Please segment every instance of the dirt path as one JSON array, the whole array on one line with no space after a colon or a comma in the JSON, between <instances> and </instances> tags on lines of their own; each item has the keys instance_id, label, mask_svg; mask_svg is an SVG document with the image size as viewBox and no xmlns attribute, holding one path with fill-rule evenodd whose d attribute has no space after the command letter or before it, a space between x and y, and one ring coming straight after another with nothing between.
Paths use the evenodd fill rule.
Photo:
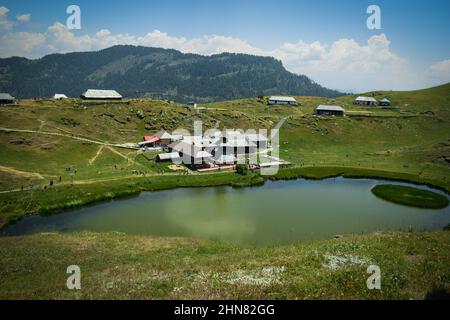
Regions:
<instances>
[{"instance_id":1,"label":"dirt path","mask_svg":"<svg viewBox=\"0 0 450 320\"><path fill-rule=\"evenodd\" d=\"M20 176L25 178L29 178L44 179L44 178L40 173L32 172L28 172L17 170L13 168L10 167L0 166L0 171L3 172L13 175Z\"/></svg>"},{"instance_id":2,"label":"dirt path","mask_svg":"<svg viewBox=\"0 0 450 320\"><path fill-rule=\"evenodd\" d=\"M44 120L38 119L39 123L40 121L40 126L38 130L38 131L42 131L43 127L47 124L46 123Z\"/></svg>"},{"instance_id":3,"label":"dirt path","mask_svg":"<svg viewBox=\"0 0 450 320\"><path fill-rule=\"evenodd\" d=\"M123 176L110 178L100 179L94 179L84 180L74 181L74 185L88 185L92 184L101 183L107 182L124 180L129 179L135 179L144 178L143 176L129 175L127 176ZM64 183L67 184L71 184L69 183ZM147 177L149 176L148 174Z\"/></svg>"},{"instance_id":4,"label":"dirt path","mask_svg":"<svg viewBox=\"0 0 450 320\"><path fill-rule=\"evenodd\" d=\"M112 147L108 146L107 148L112 152L127 160L129 162L135 165L146 168L147 169L145 166L139 163L138 163L132 159L118 151L113 149Z\"/></svg>"},{"instance_id":5,"label":"dirt path","mask_svg":"<svg viewBox=\"0 0 450 320\"><path fill-rule=\"evenodd\" d=\"M87 185L99 183L103 183L107 182L124 180L131 179L135 180L138 179L147 179L152 177L163 176L160 174L155 173L151 174L146 174L145 176L139 175L129 175L116 177L95 179L77 180L73 181L73 185ZM33 189L29 187L27 187L22 190L18 189L0 191L0 194L3 194L28 191ZM58 183L53 187L57 188L61 186L68 186L72 184L72 181L66 181L62 183ZM195 173L191 172L190 175L206 175L213 174L217 175L217 172L211 173ZM164 173L164 176L178 176L181 174L178 172L171 173ZM35 190L43 187L42 185L40 186L35 186Z\"/></svg>"},{"instance_id":6,"label":"dirt path","mask_svg":"<svg viewBox=\"0 0 450 320\"><path fill-rule=\"evenodd\" d=\"M107 182L116 181L129 179L133 179L144 178L143 176L129 175L127 176L123 176L110 178L100 179L80 180L76 181L76 179L73 183L73 185L86 185ZM3 194L19 192L32 190L38 188L38 189L44 187L42 186L35 186L34 188L28 187L24 187L24 189L16 189L0 191L0 194ZM67 182L60 183L55 185L55 187L63 186L67 186L72 184L72 182L66 181ZM149 178L149 175L145 176Z\"/></svg>"},{"instance_id":7,"label":"dirt path","mask_svg":"<svg viewBox=\"0 0 450 320\"><path fill-rule=\"evenodd\" d=\"M14 129L2 127L0 127L0 131L24 133L39 134L62 137L68 138L84 142L106 146L110 147L114 147L130 149L136 149L131 147L120 144L109 143L91 139L85 138L71 134L65 134L52 132L38 131L34 130L18 129Z\"/></svg>"},{"instance_id":8,"label":"dirt path","mask_svg":"<svg viewBox=\"0 0 450 320\"><path fill-rule=\"evenodd\" d=\"M104 145L100 146L95 156L89 160L89 164L92 165L96 160L99 156L103 150L104 146L102 146Z\"/></svg>"},{"instance_id":9,"label":"dirt path","mask_svg":"<svg viewBox=\"0 0 450 320\"><path fill-rule=\"evenodd\" d=\"M116 181L131 179L147 179L150 177L161 176L157 174L148 174L145 176L130 175L124 176L116 177L100 179L74 180L73 185L87 185L101 183ZM0 194L14 193L19 192L27 191L38 188L42 188L44 186L35 186L34 188L26 187L22 190L23 189L16 189L0 191ZM69 181L64 182L56 184L54 187L56 188L62 186L68 186L73 183ZM167 173L164 175L179 175L179 173Z\"/></svg>"}]
</instances>

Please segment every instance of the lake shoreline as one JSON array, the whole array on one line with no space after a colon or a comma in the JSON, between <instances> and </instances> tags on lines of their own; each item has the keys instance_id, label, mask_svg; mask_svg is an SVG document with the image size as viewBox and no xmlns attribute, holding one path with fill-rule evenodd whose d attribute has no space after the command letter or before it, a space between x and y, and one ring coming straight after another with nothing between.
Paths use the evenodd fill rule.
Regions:
<instances>
[{"instance_id":1,"label":"lake shoreline","mask_svg":"<svg viewBox=\"0 0 450 320\"><path fill-rule=\"evenodd\" d=\"M81 189L82 196L75 201L71 199L60 199L52 204L51 197L44 195L49 194L54 190L47 190L23 191L23 193L36 192L43 196L37 206L37 210L27 212L19 209L19 213L9 219L0 219L0 232L7 226L16 222L26 216L35 215L50 215L62 213L66 211L116 200L139 196L143 192L149 192L171 190L181 188L194 188L224 186L230 186L236 188L258 187L263 185L269 180L273 181L302 179L309 180L322 180L339 177L354 179L377 179L396 182L402 182L425 186L442 191L450 196L450 186L409 174L363 168L322 166L320 167L294 167L282 169L274 176L264 177L256 173L243 176L233 173L210 174L190 176L158 176L146 179L142 182L135 180L125 181L112 191L107 191L108 187L103 189L107 192L85 193ZM68 189L81 187L77 186L54 187ZM158 183L152 183L152 179L156 179ZM173 181L174 177L178 180Z\"/></svg>"},{"instance_id":2,"label":"lake shoreline","mask_svg":"<svg viewBox=\"0 0 450 320\"><path fill-rule=\"evenodd\" d=\"M440 231L449 222L440 220L440 224L430 225L421 217L435 216L433 212L418 213L407 212L401 207L386 207L366 198L374 186L385 183L390 180L360 177L352 178L341 176L323 176L324 171L319 179L317 172L314 178L276 179L264 179L264 183L260 183L260 177L255 175L243 176L247 185L257 187L255 190L233 186L238 180L233 180L233 184L226 183L230 177L240 180L241 176L234 174L200 176L196 178L222 178L214 183L204 181L193 187L188 180L171 188L167 185L150 184L136 192L132 188L124 195L114 197L109 193L107 202L100 198L96 201L87 200L86 204L72 203L63 210L56 206L44 213L25 216L9 224L0 231L1 236L24 235L42 232L74 232L85 230L96 232L118 231L133 235L181 236L223 240L232 242L237 239L226 234L187 233L173 228L186 218L191 226L196 220L200 225L208 221L208 228L217 223L214 212L231 213L222 223L238 227L242 219L258 226L257 230L265 230L262 224L269 217L279 216L269 225L288 230L297 230L296 236L290 236L288 241L329 239L341 234L368 233L380 230L385 231ZM320 221L321 217L327 217L331 211L338 221L352 217L349 221L356 221L360 217L366 221L360 224L328 228L326 220ZM251 235L246 241L266 242L281 245L286 237L270 235L275 228L271 227L265 231L266 236ZM176 223L160 223L175 215L168 212L185 212ZM269 213L279 210L271 204L290 203L287 208L275 216ZM417 187L423 190L433 190L448 198L445 192L423 184ZM327 208L323 203L313 201L325 197L337 205ZM321 227L313 231L302 227L310 223ZM384 223L370 220L375 213ZM143 227L133 227L133 221L141 221ZM188 210L196 204L201 206L202 210ZM398 181L399 187L403 184L413 186L410 182ZM292 221L281 227L278 221ZM217 212L216 202L223 204ZM301 218L296 218L297 212L302 212ZM127 218L123 218L123 212L128 212ZM149 216L148 207L154 213ZM404 222L398 224L401 216ZM237 208L233 203L241 203ZM367 208L362 211L354 208ZM123 219L119 224L116 219ZM351 199L368 199L355 201ZM158 228L150 227L156 224ZM363 218L367 213L368 219Z\"/></svg>"}]
</instances>

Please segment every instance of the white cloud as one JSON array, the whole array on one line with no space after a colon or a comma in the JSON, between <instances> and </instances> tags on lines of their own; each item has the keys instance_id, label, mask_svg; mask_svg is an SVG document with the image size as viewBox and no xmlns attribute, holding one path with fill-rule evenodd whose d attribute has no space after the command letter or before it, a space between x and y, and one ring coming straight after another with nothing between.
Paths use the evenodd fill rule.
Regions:
<instances>
[{"instance_id":1,"label":"white cloud","mask_svg":"<svg viewBox=\"0 0 450 320\"><path fill-rule=\"evenodd\" d=\"M298 60L307 61L321 60L326 52L326 46L317 41L310 44L307 44L301 40L296 43L284 43L277 49L272 52L272 53L284 61L294 62Z\"/></svg>"},{"instance_id":2,"label":"white cloud","mask_svg":"<svg viewBox=\"0 0 450 320\"><path fill-rule=\"evenodd\" d=\"M113 35L108 29L102 29L95 34L95 37L91 38L93 49L98 48L105 48L114 45L123 44L127 44L175 49L185 53L194 53L206 55L216 54L226 52L235 52L253 54L263 55L267 53L257 48L253 47L246 41L236 38L217 35L208 35L198 38L188 39L184 37L175 37L171 36L166 33L159 30L154 30L143 36L134 36L127 34L123 34Z\"/></svg>"},{"instance_id":3,"label":"white cloud","mask_svg":"<svg viewBox=\"0 0 450 320\"><path fill-rule=\"evenodd\" d=\"M6 44L0 48L0 57L21 56L27 56L25 57L35 56L34 53L37 47L42 46L46 40L45 35L37 33L20 32L8 33L0 36L0 42Z\"/></svg>"},{"instance_id":4,"label":"white cloud","mask_svg":"<svg viewBox=\"0 0 450 320\"><path fill-rule=\"evenodd\" d=\"M45 46L48 51L59 52L63 52L63 53L75 51L82 51L91 50L94 40L89 35L77 36L72 32L64 25L60 23L56 23L50 26L45 34Z\"/></svg>"},{"instance_id":5,"label":"white cloud","mask_svg":"<svg viewBox=\"0 0 450 320\"><path fill-rule=\"evenodd\" d=\"M440 61L433 64L428 68L427 72L427 76L435 82L438 83L450 82L450 59Z\"/></svg>"},{"instance_id":6,"label":"white cloud","mask_svg":"<svg viewBox=\"0 0 450 320\"><path fill-rule=\"evenodd\" d=\"M287 68L294 72L308 75L318 82L333 88L345 89L350 88L354 90L363 91L367 88L380 89L402 88L405 80L403 75L408 74L408 64L406 60L393 53L390 49L390 42L384 33L370 37L366 44L361 45L352 39L339 39L329 46L323 45L319 42L308 44L301 41L295 44L285 43L280 48L273 51L272 55L282 60Z\"/></svg>"},{"instance_id":7,"label":"white cloud","mask_svg":"<svg viewBox=\"0 0 450 320\"><path fill-rule=\"evenodd\" d=\"M96 33L96 37L101 38L105 38L111 35L111 32L107 29L102 29Z\"/></svg>"},{"instance_id":8,"label":"white cloud","mask_svg":"<svg viewBox=\"0 0 450 320\"><path fill-rule=\"evenodd\" d=\"M205 55L217 54L224 52L243 53L266 56L272 56L282 61L285 66L289 71L309 76L317 82L327 87L345 90L364 91L382 89L414 89L434 85L440 82L450 81L449 76L450 60L442 61L434 64L425 70L413 66L405 59L392 52L389 40L385 34L376 35L369 38L366 43L360 44L352 39L340 39L330 44L324 44L318 41L307 43L301 40L292 43L287 42L272 50L263 50L253 46L244 40L237 38L220 35L207 35L195 38L177 37L158 30L154 30L143 36L136 36L128 34L114 34L107 29L100 30L94 35L77 35L71 31L64 25L57 22L49 27L44 33L13 32L9 30L4 34L0 36L0 41L6 45L0 46L0 57L15 55L36 58L51 53L63 53L75 51L85 51L102 49L115 45L126 44L147 46L176 49L185 53L195 53ZM9 10L0 6L0 26L2 21L7 21L6 16Z\"/></svg>"},{"instance_id":9,"label":"white cloud","mask_svg":"<svg viewBox=\"0 0 450 320\"><path fill-rule=\"evenodd\" d=\"M12 23L8 20L7 15L10 10L7 8L3 6L0 6L0 31L9 31L12 27Z\"/></svg>"},{"instance_id":10,"label":"white cloud","mask_svg":"<svg viewBox=\"0 0 450 320\"><path fill-rule=\"evenodd\" d=\"M31 14L24 14L20 15L17 15L16 18L19 22L26 22L30 21L31 17Z\"/></svg>"}]
</instances>

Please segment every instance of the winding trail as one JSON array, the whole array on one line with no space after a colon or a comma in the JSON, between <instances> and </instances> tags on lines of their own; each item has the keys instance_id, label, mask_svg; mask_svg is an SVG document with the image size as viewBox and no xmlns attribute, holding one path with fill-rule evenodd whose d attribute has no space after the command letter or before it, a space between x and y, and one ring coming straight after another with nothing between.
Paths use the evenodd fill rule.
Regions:
<instances>
[{"instance_id":1,"label":"winding trail","mask_svg":"<svg viewBox=\"0 0 450 320\"><path fill-rule=\"evenodd\" d=\"M116 181L121 180L132 179L147 178L152 175L147 175L146 177L133 175L126 175L128 176L113 177L111 178L97 179L77 180L73 181L73 185L87 185L106 182ZM0 191L0 194L4 194L20 192L24 191L37 190L42 188L42 186L41 185L37 185L33 187L24 187L24 189L16 189ZM72 182L66 181L67 182L58 183L53 187L57 187L55 188L62 186L72 185Z\"/></svg>"},{"instance_id":2,"label":"winding trail","mask_svg":"<svg viewBox=\"0 0 450 320\"><path fill-rule=\"evenodd\" d=\"M99 145L111 147L115 147L135 150L138 148L132 147L129 145L117 144L100 141L81 137L74 134L65 134L52 132L42 131L31 130L21 129L14 129L10 128L0 127L0 131L8 132L27 133L34 134L38 134L54 136L68 138L84 142L86 142Z\"/></svg>"},{"instance_id":3,"label":"winding trail","mask_svg":"<svg viewBox=\"0 0 450 320\"><path fill-rule=\"evenodd\" d=\"M120 176L105 178L94 179L76 180L73 181L73 185L88 185L100 183L105 183L113 181L128 180L148 179L152 177L171 176L179 176L184 175L179 172L173 172L169 173L167 172L163 174L153 173L147 173L145 176L141 175L128 175ZM43 185L36 185L33 187L24 187L24 189L16 189L0 191L0 194L4 194L20 192L33 190L37 190L43 187ZM54 187L55 188L72 185L72 181L63 181L65 182L55 184ZM216 173L218 172L210 173L200 173L190 172L190 175L211 175L224 174L222 173Z\"/></svg>"},{"instance_id":4,"label":"winding trail","mask_svg":"<svg viewBox=\"0 0 450 320\"><path fill-rule=\"evenodd\" d=\"M146 168L145 166L135 161L131 158L126 155L125 155L109 146L107 146L107 150L108 149L112 152L123 158L127 160L127 162L128 162L141 167Z\"/></svg>"},{"instance_id":5,"label":"winding trail","mask_svg":"<svg viewBox=\"0 0 450 320\"><path fill-rule=\"evenodd\" d=\"M100 146L95 156L89 160L89 164L92 165L96 160L99 156L103 150L103 148L106 146L101 145L103 146Z\"/></svg>"},{"instance_id":6,"label":"winding trail","mask_svg":"<svg viewBox=\"0 0 450 320\"><path fill-rule=\"evenodd\" d=\"M43 175L39 174L41 173L33 172L28 172L15 169L10 167L2 166L0 164L0 172L5 172L12 175L21 176L27 178L33 178L40 179L44 179Z\"/></svg>"},{"instance_id":7,"label":"winding trail","mask_svg":"<svg viewBox=\"0 0 450 320\"><path fill-rule=\"evenodd\" d=\"M45 123L45 121L41 121L41 126L39 130L17 129L2 127L0 127L0 131L44 135L67 138L75 140L99 145L100 147L95 156L89 160L89 164L93 164L100 155L102 151L106 148L112 152L125 159L130 163L139 166L144 167L143 165L135 161L129 157L114 149L115 148L119 148L133 150L138 150L138 149L128 144L117 144L81 137L74 134L68 134L44 131L40 131ZM104 179L84 180L74 181L73 185L89 184L134 178L140 178L135 176L123 176ZM6 172L17 175L37 178L42 179L45 177L38 173L20 171L9 167L0 166L0 171ZM2 194L32 190L33 187L24 187L24 188L0 191L0 194ZM66 182L58 185L68 185L72 182ZM40 186L35 186L35 188Z\"/></svg>"},{"instance_id":8,"label":"winding trail","mask_svg":"<svg viewBox=\"0 0 450 320\"><path fill-rule=\"evenodd\" d=\"M39 119L37 120L40 122L40 126L38 131L42 131L43 127L46 125L46 121Z\"/></svg>"}]
</instances>

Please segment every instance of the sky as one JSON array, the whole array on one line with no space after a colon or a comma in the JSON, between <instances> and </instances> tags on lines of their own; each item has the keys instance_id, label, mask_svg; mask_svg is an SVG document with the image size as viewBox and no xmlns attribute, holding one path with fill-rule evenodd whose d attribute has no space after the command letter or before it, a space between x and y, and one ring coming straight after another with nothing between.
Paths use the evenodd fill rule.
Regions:
<instances>
[{"instance_id":1,"label":"sky","mask_svg":"<svg viewBox=\"0 0 450 320\"><path fill-rule=\"evenodd\" d=\"M282 61L284 66L293 73L304 74L326 87L345 91L360 92L372 90L408 90L429 87L450 81L450 0L416 0L308 0L139 0L117 1L95 0L68 1L64 0L0 0L0 57L21 56L35 59L51 53L98 50L119 44L127 44L171 48L186 52L208 55L226 52L232 52L271 56ZM69 5L78 5L81 13L81 30L69 30L66 23L70 15L66 12ZM372 15L366 11L370 5L378 5L381 13L381 29L371 29L367 28L367 20Z\"/></svg>"}]
</instances>

